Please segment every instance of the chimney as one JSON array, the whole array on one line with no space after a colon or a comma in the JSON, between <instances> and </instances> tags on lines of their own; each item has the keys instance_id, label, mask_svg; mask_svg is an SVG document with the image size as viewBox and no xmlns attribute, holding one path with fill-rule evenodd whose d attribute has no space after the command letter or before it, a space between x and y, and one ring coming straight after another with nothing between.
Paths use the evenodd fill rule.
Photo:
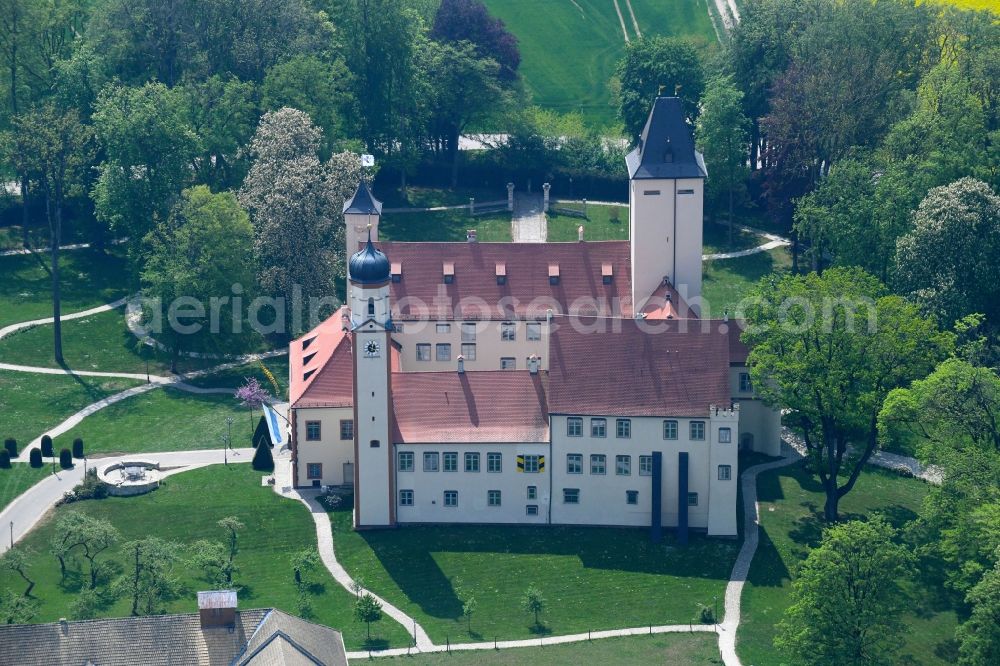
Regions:
<instances>
[{"instance_id":1,"label":"chimney","mask_svg":"<svg viewBox=\"0 0 1000 666\"><path fill-rule=\"evenodd\" d=\"M67 619L63 617L59 619L60 628L63 636L68 636L69 628Z\"/></svg>"},{"instance_id":2,"label":"chimney","mask_svg":"<svg viewBox=\"0 0 1000 666\"><path fill-rule=\"evenodd\" d=\"M233 590L217 590L215 591L199 591L197 595L201 629L205 629L236 626L237 592Z\"/></svg>"},{"instance_id":3,"label":"chimney","mask_svg":"<svg viewBox=\"0 0 1000 666\"><path fill-rule=\"evenodd\" d=\"M537 355L533 354L528 358L528 367L530 374L534 375L538 374L539 366L539 359Z\"/></svg>"},{"instance_id":4,"label":"chimney","mask_svg":"<svg viewBox=\"0 0 1000 666\"><path fill-rule=\"evenodd\" d=\"M463 355L459 355L457 358L458 368L458 374L464 374L465 370L464 365L465 360Z\"/></svg>"},{"instance_id":5,"label":"chimney","mask_svg":"<svg viewBox=\"0 0 1000 666\"><path fill-rule=\"evenodd\" d=\"M478 242L477 229L468 229L467 232L467 242L472 243Z\"/></svg>"},{"instance_id":6,"label":"chimney","mask_svg":"<svg viewBox=\"0 0 1000 666\"><path fill-rule=\"evenodd\" d=\"M583 242L584 240L584 227L585 226L581 225L578 228L578 242Z\"/></svg>"}]
</instances>

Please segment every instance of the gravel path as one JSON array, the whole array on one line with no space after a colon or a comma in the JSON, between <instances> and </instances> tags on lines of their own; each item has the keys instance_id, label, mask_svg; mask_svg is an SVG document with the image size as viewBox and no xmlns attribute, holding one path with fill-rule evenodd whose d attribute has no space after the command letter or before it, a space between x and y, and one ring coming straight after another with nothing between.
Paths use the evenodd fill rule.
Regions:
<instances>
[{"instance_id":1,"label":"gravel path","mask_svg":"<svg viewBox=\"0 0 1000 666\"><path fill-rule=\"evenodd\" d=\"M547 237L547 223L543 208L543 198L541 194L515 193L512 227L513 242L522 243L538 243L545 242Z\"/></svg>"}]
</instances>

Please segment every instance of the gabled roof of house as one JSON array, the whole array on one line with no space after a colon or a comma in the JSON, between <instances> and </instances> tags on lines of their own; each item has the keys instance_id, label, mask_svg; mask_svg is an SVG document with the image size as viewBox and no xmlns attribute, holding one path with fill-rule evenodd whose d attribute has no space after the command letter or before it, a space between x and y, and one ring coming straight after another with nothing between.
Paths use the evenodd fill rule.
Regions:
<instances>
[{"instance_id":1,"label":"gabled roof of house","mask_svg":"<svg viewBox=\"0 0 1000 666\"><path fill-rule=\"evenodd\" d=\"M601 313L608 316L632 316L630 245L627 240L568 243L493 243L383 242L380 246L394 266L398 265L401 278L391 283L390 292L394 321L436 318L458 319L479 319L544 318L550 308L557 313ZM454 269L450 284L444 281L445 264ZM496 267L502 265L505 279L498 281ZM610 283L604 284L603 275L609 268L612 273ZM551 275L552 265L558 266L558 280Z\"/></svg>"},{"instance_id":2,"label":"gabled roof of house","mask_svg":"<svg viewBox=\"0 0 1000 666\"><path fill-rule=\"evenodd\" d=\"M710 405L728 405L730 401L729 374L730 336L720 332L718 320L606 320L600 332L571 318L555 318L550 332L549 365L549 409L555 414L602 414L628 416L706 416Z\"/></svg>"},{"instance_id":3,"label":"gabled roof of house","mask_svg":"<svg viewBox=\"0 0 1000 666\"><path fill-rule=\"evenodd\" d=\"M344 663L345 655L343 640L340 634L328 628L274 609L269 611L252 636L238 662L239 666L308 666Z\"/></svg>"},{"instance_id":4,"label":"gabled roof of house","mask_svg":"<svg viewBox=\"0 0 1000 666\"><path fill-rule=\"evenodd\" d=\"M291 342L289 350L290 370L289 398L291 407L350 407L353 403L353 362L350 337L345 329L346 306L342 308L307 334Z\"/></svg>"},{"instance_id":5,"label":"gabled roof of house","mask_svg":"<svg viewBox=\"0 0 1000 666\"><path fill-rule=\"evenodd\" d=\"M548 410L546 398L546 381L544 373L532 374L526 371L473 371L462 373L456 371L396 373L392 374L392 396L395 426L395 443L507 443L548 442Z\"/></svg>"},{"instance_id":6,"label":"gabled roof of house","mask_svg":"<svg viewBox=\"0 0 1000 666\"><path fill-rule=\"evenodd\" d=\"M655 101L635 149L625 157L630 179L706 178L707 174L702 156L696 152L692 130L686 119L681 100L675 97L658 97Z\"/></svg>"}]
</instances>

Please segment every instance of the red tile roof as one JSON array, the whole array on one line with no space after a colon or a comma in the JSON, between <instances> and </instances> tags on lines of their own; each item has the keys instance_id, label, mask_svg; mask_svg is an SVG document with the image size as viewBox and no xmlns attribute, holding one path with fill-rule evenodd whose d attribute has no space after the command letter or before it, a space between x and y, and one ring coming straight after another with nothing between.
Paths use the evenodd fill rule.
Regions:
<instances>
[{"instance_id":1,"label":"red tile roof","mask_svg":"<svg viewBox=\"0 0 1000 666\"><path fill-rule=\"evenodd\" d=\"M397 443L492 443L549 442L545 382L543 373L533 375L526 371L480 371L460 373L449 371L398 373L392 375L392 393L396 430L394 437Z\"/></svg>"},{"instance_id":2,"label":"red tile roof","mask_svg":"<svg viewBox=\"0 0 1000 666\"><path fill-rule=\"evenodd\" d=\"M710 405L726 405L730 402L729 373L730 336L721 332L717 320L577 320L561 317L553 320L549 353L549 408L553 414L600 414L630 416L706 416Z\"/></svg>"},{"instance_id":3,"label":"red tile roof","mask_svg":"<svg viewBox=\"0 0 1000 666\"><path fill-rule=\"evenodd\" d=\"M728 322L729 326L730 356L730 363L737 364L746 364L747 359L749 352L749 347L740 339L746 325L746 321L733 319Z\"/></svg>"},{"instance_id":4,"label":"red tile roof","mask_svg":"<svg viewBox=\"0 0 1000 666\"><path fill-rule=\"evenodd\" d=\"M290 403L292 408L309 407L350 407L353 403L353 367L350 335L344 330L347 308L343 307L310 332L290 343Z\"/></svg>"},{"instance_id":5,"label":"red tile roof","mask_svg":"<svg viewBox=\"0 0 1000 666\"><path fill-rule=\"evenodd\" d=\"M476 243L384 242L379 245L393 264L400 264L402 279L391 284L393 315L397 320L424 318L543 318L549 309L564 313L601 313L619 316L632 316L630 249L628 241L601 241L568 243ZM454 265L454 279L450 285L443 282L443 266ZM611 283L606 285L601 281L605 265L611 265L613 276ZM498 265L505 266L506 284L497 284ZM549 284L552 265L557 265L558 284Z\"/></svg>"},{"instance_id":6,"label":"red tile roof","mask_svg":"<svg viewBox=\"0 0 1000 666\"><path fill-rule=\"evenodd\" d=\"M648 319L663 319L698 318L673 286L669 284L661 284L643 305L641 312Z\"/></svg>"}]
</instances>

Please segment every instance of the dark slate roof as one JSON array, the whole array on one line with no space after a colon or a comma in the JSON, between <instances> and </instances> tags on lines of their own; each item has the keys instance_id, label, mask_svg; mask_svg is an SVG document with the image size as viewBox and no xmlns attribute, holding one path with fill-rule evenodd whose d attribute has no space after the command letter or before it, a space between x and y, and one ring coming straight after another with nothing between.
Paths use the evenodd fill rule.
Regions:
<instances>
[{"instance_id":1,"label":"dark slate roof","mask_svg":"<svg viewBox=\"0 0 1000 666\"><path fill-rule=\"evenodd\" d=\"M371 214L380 215L382 210L382 201L375 199L367 183L362 180L359 184L354 196L343 205L343 213L348 214Z\"/></svg>"},{"instance_id":2,"label":"dark slate roof","mask_svg":"<svg viewBox=\"0 0 1000 666\"><path fill-rule=\"evenodd\" d=\"M707 174L702 156L696 152L691 128L687 122L680 99L675 97L658 97L655 101L636 148L625 157L630 179L706 178Z\"/></svg>"},{"instance_id":3,"label":"dark slate roof","mask_svg":"<svg viewBox=\"0 0 1000 666\"><path fill-rule=\"evenodd\" d=\"M369 229L369 238L364 247L353 255L349 261L349 276L351 281L360 284L382 284L390 279L390 264L385 254L374 246L371 239L371 234Z\"/></svg>"}]
</instances>

